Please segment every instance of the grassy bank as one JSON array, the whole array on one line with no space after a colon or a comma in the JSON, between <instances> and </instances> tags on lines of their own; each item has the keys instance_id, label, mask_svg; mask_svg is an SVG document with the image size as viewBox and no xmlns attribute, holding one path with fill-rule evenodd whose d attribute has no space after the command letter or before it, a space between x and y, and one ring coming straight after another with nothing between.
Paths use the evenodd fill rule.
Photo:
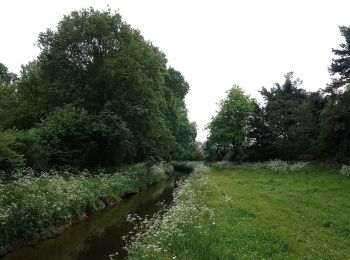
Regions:
<instances>
[{"instance_id":1,"label":"grassy bank","mask_svg":"<svg viewBox=\"0 0 350 260\"><path fill-rule=\"evenodd\" d=\"M103 208L120 200L123 195L136 192L145 187L153 183L166 178L166 174L171 171L171 167L164 165L159 165L148 168L143 164L139 164L132 166L126 167L120 171L109 173L103 171L91 173L86 171L80 173L68 171L52 171L40 174L40 176L29 170L25 170L18 173L20 175L13 180L0 182L0 254L3 254L15 246L27 242L31 242L51 236L60 229L84 218L87 214Z\"/></svg>"},{"instance_id":2,"label":"grassy bank","mask_svg":"<svg viewBox=\"0 0 350 260\"><path fill-rule=\"evenodd\" d=\"M196 173L189 178L179 191L176 199L175 206L168 211L163 219L156 217L145 224L139 225L143 232L131 238L129 242L130 259L269 259L350 259L350 179L332 168L300 164L286 164L279 162L273 162L269 164L260 164L237 166L226 164L215 165L210 167L200 166L196 168Z\"/></svg>"}]
</instances>

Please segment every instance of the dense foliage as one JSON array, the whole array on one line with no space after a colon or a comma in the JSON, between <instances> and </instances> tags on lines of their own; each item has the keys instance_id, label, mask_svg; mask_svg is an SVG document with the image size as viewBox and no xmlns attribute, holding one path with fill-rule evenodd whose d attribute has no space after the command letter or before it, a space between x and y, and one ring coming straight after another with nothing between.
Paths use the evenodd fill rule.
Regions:
<instances>
[{"instance_id":1,"label":"dense foliage","mask_svg":"<svg viewBox=\"0 0 350 260\"><path fill-rule=\"evenodd\" d=\"M333 61L329 69L330 72L333 77L332 82L329 87L328 90L337 89L343 87L347 87L350 83L350 72L349 68L350 60L350 27L340 26L340 31L342 35L345 39L345 43L340 44L340 49L332 49L333 53L337 56Z\"/></svg>"},{"instance_id":2,"label":"dense foliage","mask_svg":"<svg viewBox=\"0 0 350 260\"><path fill-rule=\"evenodd\" d=\"M333 51L337 58L333 59L330 69L332 76L332 83L322 91L314 92L308 92L300 87L303 82L298 78L294 78L293 72L286 73L284 84L277 83L269 90L263 87L260 92L266 102L263 106L259 106L256 101L247 96L239 87L235 86L229 91L226 99L221 102L219 111L208 126L209 132L208 140L205 147L208 160L221 160L226 159L234 161L265 161L271 159L294 160L333 160L341 162L349 162L350 158L350 53L350 27L339 27L347 43L341 44L341 49Z\"/></svg>"},{"instance_id":3,"label":"dense foliage","mask_svg":"<svg viewBox=\"0 0 350 260\"><path fill-rule=\"evenodd\" d=\"M252 120L255 104L254 100L250 99L238 86L235 86L228 91L227 98L220 103L220 110L216 116L212 120L208 127L211 134L207 144L207 149L210 151L216 152L210 155L220 160L226 157L233 160L242 158L242 152L247 144L247 139L251 118Z\"/></svg>"},{"instance_id":4,"label":"dense foliage","mask_svg":"<svg viewBox=\"0 0 350 260\"><path fill-rule=\"evenodd\" d=\"M5 169L26 165L41 169L59 165L88 166L114 166L125 162L129 163L150 160L190 159L196 155L196 125L188 120L184 98L190 88L181 73L168 66L165 55L122 20L120 14L109 11L97 11L91 8L72 12L60 21L56 30L48 30L39 35L38 45L42 51L37 59L24 66L19 77L9 72L4 65L0 63L0 140L0 168Z\"/></svg>"}]
</instances>

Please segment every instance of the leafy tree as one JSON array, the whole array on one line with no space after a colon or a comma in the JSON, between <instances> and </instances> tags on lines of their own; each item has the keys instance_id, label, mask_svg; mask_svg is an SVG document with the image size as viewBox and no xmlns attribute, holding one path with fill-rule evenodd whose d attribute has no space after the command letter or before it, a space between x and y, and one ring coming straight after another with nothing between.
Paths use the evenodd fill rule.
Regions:
<instances>
[{"instance_id":1,"label":"leafy tree","mask_svg":"<svg viewBox=\"0 0 350 260\"><path fill-rule=\"evenodd\" d=\"M16 74L9 72L8 68L2 63L0 63L0 83L8 85L14 84L13 83L18 80L18 76Z\"/></svg>"},{"instance_id":2,"label":"leafy tree","mask_svg":"<svg viewBox=\"0 0 350 260\"><path fill-rule=\"evenodd\" d=\"M165 98L166 102L165 113L167 123L172 135L171 144L170 159L181 160L192 159L197 152L197 145L195 140L196 136L196 125L188 120L188 115L184 99L189 89L189 85L185 80L181 73L170 67L167 71L165 78Z\"/></svg>"},{"instance_id":3,"label":"leafy tree","mask_svg":"<svg viewBox=\"0 0 350 260\"><path fill-rule=\"evenodd\" d=\"M332 93L341 87L348 86L350 83L350 27L340 26L340 30L341 34L345 37L345 43L340 44L340 49L333 49L332 51L338 58L333 59L332 63L329 69L329 71L333 77L332 82L328 88L325 90Z\"/></svg>"},{"instance_id":4,"label":"leafy tree","mask_svg":"<svg viewBox=\"0 0 350 260\"><path fill-rule=\"evenodd\" d=\"M12 131L6 131L4 132L0 132L0 170L4 170L16 168L23 167L25 163L24 155L17 152L18 144L16 140L16 133Z\"/></svg>"},{"instance_id":5,"label":"leafy tree","mask_svg":"<svg viewBox=\"0 0 350 260\"><path fill-rule=\"evenodd\" d=\"M7 117L3 124L2 129L16 128L24 131L33 132L47 148L50 164L55 165L69 164L77 166L107 166L136 161L182 159L190 158L196 151L196 126L189 121L184 99L189 87L181 73L172 68L167 68L167 61L164 54L149 42L144 40L140 33L124 22L119 14L109 11L98 11L91 8L72 12L60 21L56 30L49 30L39 35L38 45L42 51L37 59L22 67L20 80L10 94L14 96L15 106L6 104L0 100L0 116Z\"/></svg>"},{"instance_id":6,"label":"leafy tree","mask_svg":"<svg viewBox=\"0 0 350 260\"><path fill-rule=\"evenodd\" d=\"M246 156L243 152L244 148L249 144L248 134L250 131L250 121L252 120L255 106L255 101L248 96L244 94L243 90L238 86L234 86L228 91L226 99L225 99L220 102L220 109L217 115L212 120L208 126L209 131L209 135L207 143L207 148L210 151L215 151L215 155L216 159L220 160L227 156L232 160L241 160Z\"/></svg>"},{"instance_id":7,"label":"leafy tree","mask_svg":"<svg viewBox=\"0 0 350 260\"><path fill-rule=\"evenodd\" d=\"M340 49L333 49L333 53L338 57L333 60L329 70L332 77L332 82L325 90L326 93L330 93L332 95L326 96L327 103L324 109L320 115L320 134L317 142L318 154L322 157L327 159L336 160L343 162L348 162L350 158L350 109L349 111L350 103L350 27L342 26L341 25L340 30L345 39L345 43L340 44Z\"/></svg>"},{"instance_id":8,"label":"leafy tree","mask_svg":"<svg viewBox=\"0 0 350 260\"><path fill-rule=\"evenodd\" d=\"M16 85L18 78L16 74L9 72L7 67L4 64L0 63L0 130L5 129L8 124L13 118L13 113L17 103L17 92Z\"/></svg>"},{"instance_id":9,"label":"leafy tree","mask_svg":"<svg viewBox=\"0 0 350 260\"><path fill-rule=\"evenodd\" d=\"M322 112L321 116L321 120L320 127L321 125L320 137L318 140L321 152L324 157L327 158L344 162L349 162L350 158L350 91L348 90L341 95L337 95L334 99L330 101Z\"/></svg>"},{"instance_id":10,"label":"leafy tree","mask_svg":"<svg viewBox=\"0 0 350 260\"><path fill-rule=\"evenodd\" d=\"M255 104L253 116L250 122L250 130L248 134L248 139L250 140L250 144L247 150L247 159L250 161L265 161L277 157L276 151L273 146L273 136L267 121L265 110L257 104Z\"/></svg>"},{"instance_id":11,"label":"leafy tree","mask_svg":"<svg viewBox=\"0 0 350 260\"><path fill-rule=\"evenodd\" d=\"M128 141L130 137L130 133L125 124L118 116L107 110L103 111L97 116L92 116L84 109L75 108L70 104L56 110L52 113L43 121L34 128L35 133L39 136L41 141L48 151L51 165L65 165L67 164L75 166L95 166L93 165L106 166L115 165L122 162L127 152Z\"/></svg>"},{"instance_id":12,"label":"leafy tree","mask_svg":"<svg viewBox=\"0 0 350 260\"><path fill-rule=\"evenodd\" d=\"M228 115L234 113L224 113L223 104L217 116L213 119L209 126L210 134L206 144L207 158L220 160L230 154L232 155L232 147L236 147L228 141L238 136L239 150L247 160L266 160L276 158L285 160L314 159L327 159L348 162L350 158L350 109L350 27L341 26L340 30L345 39L345 43L341 44L339 49L333 49L333 53L337 56L333 61L329 69L332 76L332 83L323 92L332 94L324 96L321 92L307 92L300 87L302 80L294 78L293 72L286 73L284 84L277 83L268 91L265 87L260 91L266 102L265 106L261 108L256 104L248 125L242 124L240 135L235 129ZM243 157L242 156L229 156L236 160ZM250 130L244 134L244 129Z\"/></svg>"},{"instance_id":13,"label":"leafy tree","mask_svg":"<svg viewBox=\"0 0 350 260\"><path fill-rule=\"evenodd\" d=\"M167 88L171 90L173 95L180 101L183 101L185 97L189 90L189 85L185 80L182 74L178 71L171 67L169 67L165 78L165 84Z\"/></svg>"},{"instance_id":14,"label":"leafy tree","mask_svg":"<svg viewBox=\"0 0 350 260\"><path fill-rule=\"evenodd\" d=\"M301 158L311 146L312 141L311 137L313 136L316 129L314 114L312 112L312 102L310 104L309 93L298 87L303 83L299 78L295 79L293 72L290 72L285 75L285 81L283 85L276 83L272 89L268 90L265 88L260 92L266 101L266 105L265 107L267 124L273 137L272 147L276 154L275 156L285 160L293 160Z\"/></svg>"},{"instance_id":15,"label":"leafy tree","mask_svg":"<svg viewBox=\"0 0 350 260\"><path fill-rule=\"evenodd\" d=\"M89 160L90 151L96 149L96 143L93 143L89 135L89 128L90 119L86 110L82 109L78 109L68 104L67 106L57 109L53 112L44 120L36 126L35 130L41 141L47 150L50 156L50 164L55 165L70 164L76 166L80 166L85 162Z\"/></svg>"}]
</instances>

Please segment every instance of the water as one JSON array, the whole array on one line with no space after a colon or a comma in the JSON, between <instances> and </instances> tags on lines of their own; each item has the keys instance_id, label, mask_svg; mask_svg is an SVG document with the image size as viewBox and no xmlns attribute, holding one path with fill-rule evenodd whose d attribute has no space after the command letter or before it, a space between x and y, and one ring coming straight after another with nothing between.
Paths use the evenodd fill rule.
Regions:
<instances>
[{"instance_id":1,"label":"water","mask_svg":"<svg viewBox=\"0 0 350 260\"><path fill-rule=\"evenodd\" d=\"M141 216L152 215L160 210L159 202L164 201L165 205L171 204L173 200L173 191L178 180L186 176L185 174L177 173L165 181L152 186L147 189L137 194L129 196L112 208L106 209L96 213L89 217L84 221L73 226L55 238L43 241L35 245L22 248L7 255L3 260L69 260L73 259L82 260L90 260L109 259L109 255L119 251L118 259L125 259L127 253L123 250L124 242L121 238L134 228L131 224L126 222L127 215L136 213Z\"/></svg>"}]
</instances>

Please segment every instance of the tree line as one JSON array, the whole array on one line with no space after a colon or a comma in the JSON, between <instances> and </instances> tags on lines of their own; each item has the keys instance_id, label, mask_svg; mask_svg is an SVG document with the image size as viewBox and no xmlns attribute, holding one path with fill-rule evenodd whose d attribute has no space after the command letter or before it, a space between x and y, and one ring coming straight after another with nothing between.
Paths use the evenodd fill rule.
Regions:
<instances>
[{"instance_id":1,"label":"tree line","mask_svg":"<svg viewBox=\"0 0 350 260\"><path fill-rule=\"evenodd\" d=\"M56 30L49 29L39 35L37 44L41 51L37 58L22 67L20 75L9 72L5 64L0 64L0 169L8 169L29 166L39 170L62 165L69 165L77 167L115 166L124 163L163 160L188 160L197 158L196 129L195 123L189 121L184 99L190 87L180 72L168 66L166 56L150 42L145 40L138 30L131 28L118 14L110 10L100 11L90 8L72 12L59 22Z\"/></svg>"},{"instance_id":2,"label":"tree line","mask_svg":"<svg viewBox=\"0 0 350 260\"><path fill-rule=\"evenodd\" d=\"M265 102L262 107L238 86L234 86L228 91L226 99L221 101L218 113L207 126L209 133L208 139L204 146L204 150L208 160L255 161L264 161L272 159L293 160L313 160L334 161L345 163L350 161L350 27L341 26L340 31L345 40L338 49L332 49L335 56L329 69L331 76L331 83L319 91L311 92L301 88L302 82L299 78L295 78L293 72L285 74L285 80L282 84L277 83L270 89L263 87L260 92Z\"/></svg>"}]
</instances>

